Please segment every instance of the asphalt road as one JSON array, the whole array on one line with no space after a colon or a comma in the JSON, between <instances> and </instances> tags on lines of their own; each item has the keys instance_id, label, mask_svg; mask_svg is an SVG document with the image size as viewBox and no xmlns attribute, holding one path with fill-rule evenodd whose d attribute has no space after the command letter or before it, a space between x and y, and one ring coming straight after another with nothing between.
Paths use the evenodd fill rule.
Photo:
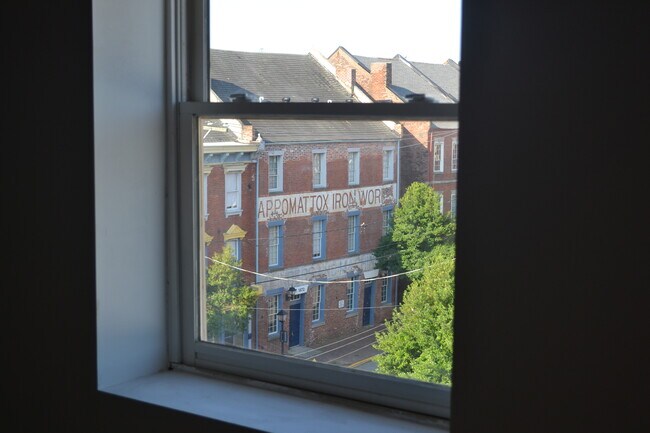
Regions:
<instances>
[{"instance_id":1,"label":"asphalt road","mask_svg":"<svg viewBox=\"0 0 650 433\"><path fill-rule=\"evenodd\" d=\"M385 329L385 325L381 324L380 325L372 326L358 333L314 348L297 346L290 348L288 356L329 364L342 366L367 371L374 371L376 367L376 363L371 359L381 352L371 347L375 342L375 333Z\"/></svg>"}]
</instances>

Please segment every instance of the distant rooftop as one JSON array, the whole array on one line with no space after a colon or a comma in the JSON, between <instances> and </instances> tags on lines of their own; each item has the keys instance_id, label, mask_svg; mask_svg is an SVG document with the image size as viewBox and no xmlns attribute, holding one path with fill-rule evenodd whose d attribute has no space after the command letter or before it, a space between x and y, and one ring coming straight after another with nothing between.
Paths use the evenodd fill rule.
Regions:
<instances>
[{"instance_id":1,"label":"distant rooftop","mask_svg":"<svg viewBox=\"0 0 650 433\"><path fill-rule=\"evenodd\" d=\"M230 102L232 94L244 94L252 102L283 102L283 98L290 98L290 102L313 102L313 98L318 98L318 103L337 102L344 102L352 97L330 72L324 69L314 57L310 55L259 53L219 50L210 50L210 70L211 88L223 102ZM382 122L378 121L272 120L251 119L249 121L267 143L292 142L365 141L377 141L396 140L398 136Z\"/></svg>"},{"instance_id":2,"label":"distant rooftop","mask_svg":"<svg viewBox=\"0 0 650 433\"><path fill-rule=\"evenodd\" d=\"M460 74L458 64L450 60L442 64L438 64L418 62L410 62L398 54L392 58L367 57L358 55L353 55L369 72L373 63L392 63L392 84L389 88L404 100L406 100L406 95L413 93L425 94L426 97L440 103L459 102L459 90Z\"/></svg>"}]
</instances>

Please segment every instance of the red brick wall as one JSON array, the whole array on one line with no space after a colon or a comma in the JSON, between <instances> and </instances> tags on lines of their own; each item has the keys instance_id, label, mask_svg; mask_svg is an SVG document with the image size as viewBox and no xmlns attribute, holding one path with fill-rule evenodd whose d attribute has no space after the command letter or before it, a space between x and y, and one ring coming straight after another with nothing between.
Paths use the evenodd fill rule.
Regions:
<instances>
[{"instance_id":1,"label":"red brick wall","mask_svg":"<svg viewBox=\"0 0 650 433\"><path fill-rule=\"evenodd\" d=\"M260 197L265 197L325 190L322 188L313 188L312 179L312 149L327 149L327 190L334 190L354 188L348 185L348 148L360 149L360 187L383 185L383 150L386 143L354 143L352 144L299 145L267 146L267 151L284 150L283 161L284 171L282 192L268 193L268 158L265 153L259 160L259 171ZM312 217L287 218L283 224L284 244L284 269L311 263L312 240L311 235ZM347 214L343 212L327 214L326 259L347 256ZM371 252L376 246L381 234L382 215L381 207L361 209L360 223L366 223L360 233L360 253ZM268 223L263 221L259 223L260 250L259 254L260 270L268 271Z\"/></svg>"},{"instance_id":2,"label":"red brick wall","mask_svg":"<svg viewBox=\"0 0 650 433\"><path fill-rule=\"evenodd\" d=\"M255 181L256 163L249 163L241 176L242 180L241 191L243 211L241 215L233 215L227 216L225 212L225 178L223 166L217 165L213 167L208 177L208 218L205 222L205 232L213 238L208 247L208 253L210 257L216 252L221 252L225 244L223 234L234 224L238 226L248 234L241 241L242 264L245 269L255 269L255 214L254 210L255 196ZM247 281L251 281L255 278L249 274L245 274Z\"/></svg>"},{"instance_id":3,"label":"red brick wall","mask_svg":"<svg viewBox=\"0 0 650 433\"><path fill-rule=\"evenodd\" d=\"M434 129L431 133L431 137L429 143L429 150L430 154L429 161L429 182L434 190L443 194L444 198L443 212L449 212L451 208L451 192L457 189L457 172L452 172L451 166L452 158L452 141L458 139L458 130L439 130ZM436 138L440 138L444 140L443 163L443 173L433 172L433 144Z\"/></svg>"},{"instance_id":4,"label":"red brick wall","mask_svg":"<svg viewBox=\"0 0 650 433\"><path fill-rule=\"evenodd\" d=\"M360 149L360 187L383 185L383 148L392 143L343 143L322 145L267 145L266 151L259 159L259 171L260 197L266 197L315 191L312 184L312 149L327 149L327 190L349 189L348 180L348 148ZM315 291L312 287L302 296L304 343L311 347L350 335L362 329L362 309L350 315L346 312L347 308L338 308L338 301L346 299L346 283L336 284L327 284L325 290L324 323L312 326L311 311ZM312 264L312 216L286 218L283 227L284 239L283 269ZM327 215L326 260L347 257L347 212L332 212ZM372 252L380 240L383 220L381 206L361 209L359 223L364 225L360 230L360 250L358 255ZM258 303L260 308L257 312L259 339L257 349L280 353L280 343L277 338L268 339L267 327L268 323L267 298L262 296ZM283 151L283 192L268 193L268 161L267 152ZM261 272L268 272L268 222L259 222L259 260ZM392 310L387 308L373 310L375 326L389 317ZM374 306L380 306L380 286L376 284ZM363 306L363 287L360 282L357 305ZM289 312L290 303L283 298L283 310ZM289 316L285 324L285 330L289 330ZM396 179L396 164L392 178ZM292 282L287 282L287 288Z\"/></svg>"}]
</instances>

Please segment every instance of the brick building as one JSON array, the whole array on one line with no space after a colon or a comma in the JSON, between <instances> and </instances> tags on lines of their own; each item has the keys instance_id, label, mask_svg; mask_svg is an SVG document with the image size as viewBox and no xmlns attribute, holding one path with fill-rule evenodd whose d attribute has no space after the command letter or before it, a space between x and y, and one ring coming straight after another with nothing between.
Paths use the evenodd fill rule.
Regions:
<instances>
[{"instance_id":1,"label":"brick building","mask_svg":"<svg viewBox=\"0 0 650 433\"><path fill-rule=\"evenodd\" d=\"M457 103L459 99L459 88L460 66L450 59L442 64L412 62L399 55L391 59L367 57L350 54L344 47L339 47L328 58L339 81L354 94L368 102L380 102L403 103L409 101L408 94L421 94L431 101L438 103ZM400 153L400 197L411 182L418 181L429 183L442 196L441 210L455 214L456 190L456 174L458 167L458 123L446 121L410 121L401 123L403 130Z\"/></svg>"},{"instance_id":2,"label":"brick building","mask_svg":"<svg viewBox=\"0 0 650 433\"><path fill-rule=\"evenodd\" d=\"M230 244L240 260L242 268L256 273L246 273L246 279L257 286L260 294L247 331L219 337L219 341L259 350L279 353L295 346L315 346L348 336L382 322L390 316L394 305L393 278L362 281L383 276L375 267L373 252L386 228L398 199L399 126L389 122L371 121L277 120L255 119L203 119L203 167L204 239L208 256ZM334 78L332 66L319 55L295 55L211 50L211 84L213 101L229 101L234 93L242 95L251 101L321 102L350 100L351 94ZM287 314L283 322L277 314L282 311ZM283 345L282 331L287 331Z\"/></svg>"}]
</instances>

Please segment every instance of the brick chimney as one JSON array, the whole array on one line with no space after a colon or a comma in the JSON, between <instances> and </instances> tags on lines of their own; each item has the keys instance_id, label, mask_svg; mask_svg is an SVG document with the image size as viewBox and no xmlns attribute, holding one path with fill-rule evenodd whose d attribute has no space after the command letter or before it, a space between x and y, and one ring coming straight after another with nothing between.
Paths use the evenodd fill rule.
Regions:
<instances>
[{"instance_id":1,"label":"brick chimney","mask_svg":"<svg viewBox=\"0 0 650 433\"><path fill-rule=\"evenodd\" d=\"M392 63L372 63L371 66L370 93L371 97L376 100L381 100L390 99L388 96L388 87L392 82Z\"/></svg>"},{"instance_id":2,"label":"brick chimney","mask_svg":"<svg viewBox=\"0 0 650 433\"><path fill-rule=\"evenodd\" d=\"M251 124L245 124L243 126L242 124L241 137L241 141L243 142L250 143L254 141L257 137L257 133Z\"/></svg>"}]
</instances>

